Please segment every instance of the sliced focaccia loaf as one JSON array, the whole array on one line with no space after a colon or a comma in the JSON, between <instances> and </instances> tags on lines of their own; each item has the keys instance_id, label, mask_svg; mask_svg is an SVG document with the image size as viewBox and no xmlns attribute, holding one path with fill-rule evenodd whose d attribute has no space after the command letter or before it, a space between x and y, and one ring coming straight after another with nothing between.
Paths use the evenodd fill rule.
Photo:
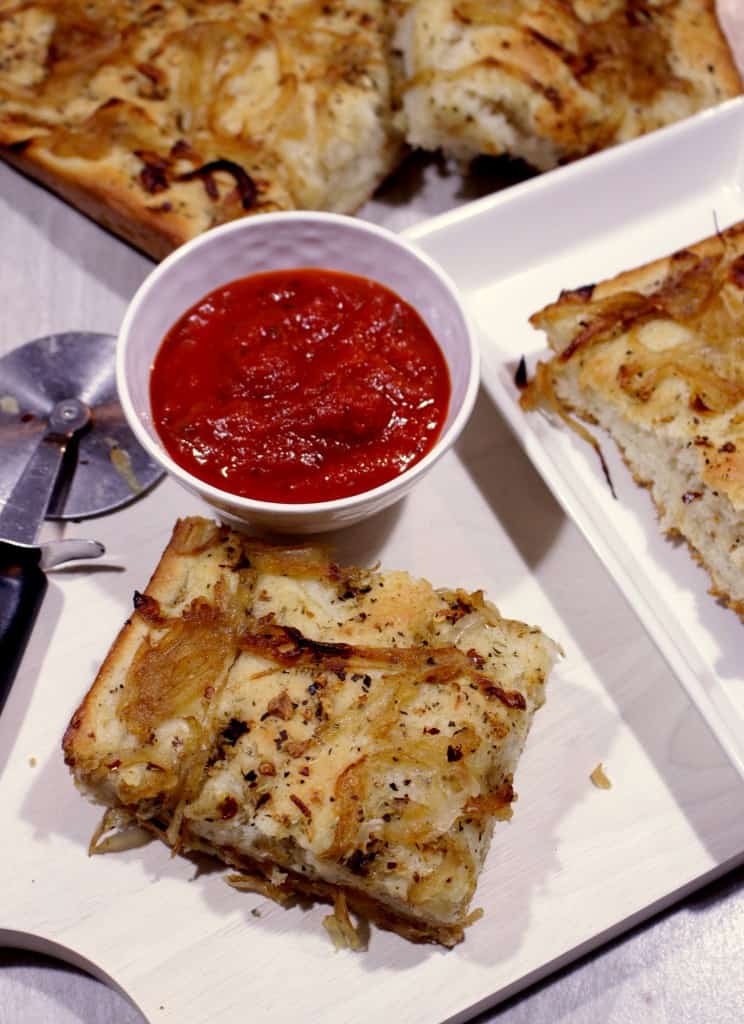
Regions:
<instances>
[{"instance_id":1,"label":"sliced focaccia loaf","mask_svg":"<svg viewBox=\"0 0 744 1024\"><path fill-rule=\"evenodd\" d=\"M78 784L85 793L157 832L176 849L210 851L243 872L235 883L281 899L293 893L332 899L342 917L346 906L408 937L451 945L461 939L495 820L510 817L515 768L557 648L539 629L502 618L479 592L440 591L403 573L340 568L318 547L270 547L197 518L180 522L146 593L136 595L135 609L64 736L65 757Z\"/></svg>"},{"instance_id":2,"label":"sliced focaccia loaf","mask_svg":"<svg viewBox=\"0 0 744 1024\"><path fill-rule=\"evenodd\" d=\"M510 154L543 169L627 140L680 119L741 92L741 83L730 49L718 23L714 0L396 0L399 22L394 44L400 57L403 118L409 143L429 149L441 148L465 160L480 154Z\"/></svg>"},{"instance_id":3,"label":"sliced focaccia loaf","mask_svg":"<svg viewBox=\"0 0 744 1024\"><path fill-rule=\"evenodd\" d=\"M527 407L556 404L604 427L613 436L638 482L649 486L664 529L681 534L711 574L714 592L744 618L744 222L686 249L597 285L564 292L556 302L532 316L533 325L545 331L556 356L539 367L521 402Z\"/></svg>"},{"instance_id":4,"label":"sliced focaccia loaf","mask_svg":"<svg viewBox=\"0 0 744 1024\"><path fill-rule=\"evenodd\" d=\"M400 139L393 127L388 59L389 25L385 0L202 0L135 0L119 5L103 0L16 0L0 3L0 146L6 158L157 259L207 228L255 212L300 208L352 212L367 199L399 159Z\"/></svg>"}]
</instances>

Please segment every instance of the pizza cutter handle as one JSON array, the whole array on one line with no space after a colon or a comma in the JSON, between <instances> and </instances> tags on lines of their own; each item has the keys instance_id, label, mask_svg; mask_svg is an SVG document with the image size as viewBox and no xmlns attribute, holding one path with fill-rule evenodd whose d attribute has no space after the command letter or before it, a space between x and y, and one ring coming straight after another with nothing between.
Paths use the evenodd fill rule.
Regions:
<instances>
[{"instance_id":1,"label":"pizza cutter handle","mask_svg":"<svg viewBox=\"0 0 744 1024\"><path fill-rule=\"evenodd\" d=\"M3 706L11 687L45 593L47 584L46 577L39 564L40 550L34 547L27 548L0 540L0 711Z\"/></svg>"}]
</instances>

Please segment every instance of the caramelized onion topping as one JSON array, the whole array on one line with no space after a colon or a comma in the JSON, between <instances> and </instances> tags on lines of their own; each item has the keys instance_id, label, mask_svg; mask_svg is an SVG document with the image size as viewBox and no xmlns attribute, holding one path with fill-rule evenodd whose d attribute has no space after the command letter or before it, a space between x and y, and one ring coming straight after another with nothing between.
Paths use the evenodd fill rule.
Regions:
<instances>
[{"instance_id":1,"label":"caramelized onion topping","mask_svg":"<svg viewBox=\"0 0 744 1024\"><path fill-rule=\"evenodd\" d=\"M238 164L230 160L220 158L204 164L200 167L179 176L178 181L188 182L198 178L202 180L207 195L213 200L219 199L219 192L213 176L216 172L221 171L231 174L235 181L243 209L250 210L255 204L258 194L258 189L256 184L248 173Z\"/></svg>"}]
</instances>

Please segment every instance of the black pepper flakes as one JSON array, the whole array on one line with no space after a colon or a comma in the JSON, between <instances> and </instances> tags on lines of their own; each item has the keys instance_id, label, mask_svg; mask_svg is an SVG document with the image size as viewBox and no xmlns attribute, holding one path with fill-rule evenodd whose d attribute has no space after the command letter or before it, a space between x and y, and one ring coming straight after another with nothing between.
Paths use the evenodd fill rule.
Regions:
<instances>
[{"instance_id":1,"label":"black pepper flakes","mask_svg":"<svg viewBox=\"0 0 744 1024\"><path fill-rule=\"evenodd\" d=\"M220 735L223 742L234 747L239 738L250 731L248 724L236 718L231 718L227 726L222 731Z\"/></svg>"},{"instance_id":2,"label":"black pepper flakes","mask_svg":"<svg viewBox=\"0 0 744 1024\"><path fill-rule=\"evenodd\" d=\"M353 874L363 876L368 873L369 865L377 856L376 852L370 851L366 853L360 849L355 849L346 861L346 866Z\"/></svg>"}]
</instances>

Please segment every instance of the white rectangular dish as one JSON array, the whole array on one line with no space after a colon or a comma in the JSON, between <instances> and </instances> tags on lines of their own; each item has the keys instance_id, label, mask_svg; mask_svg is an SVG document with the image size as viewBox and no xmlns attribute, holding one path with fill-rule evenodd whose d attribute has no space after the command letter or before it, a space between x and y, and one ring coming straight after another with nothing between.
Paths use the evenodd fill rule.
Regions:
<instances>
[{"instance_id":1,"label":"white rectangular dish","mask_svg":"<svg viewBox=\"0 0 744 1024\"><path fill-rule=\"evenodd\" d=\"M86 846L101 814L75 791L59 748L65 726L166 543L175 517L205 510L169 480L132 506L111 516L68 529L69 536L95 535L110 553L95 571L77 568L50 575L49 591L13 690L0 719L0 877L6 881L0 902L0 942L46 951L82 964L121 987L152 1022L292 1024L299 1019L334 1024L458 1022L510 995L744 859L744 784L591 549L539 479L489 395L484 393L459 444L404 503L333 538L341 560L407 570L445 586L482 587L506 615L537 623L562 644L566 656L556 668L516 777L519 799L513 820L497 830L474 902L486 912L454 951L415 945L373 928L367 953L335 952L320 923L327 907L282 909L261 897L228 889L221 870L177 856L158 844L89 860ZM562 278L560 260L577 239L552 228L547 213L558 202L595 202L595 219L580 229L585 242L622 226L601 204L595 158L420 228L417 239L457 274L482 328L503 326L518 339L521 312L550 297ZM132 288L151 267L147 261L56 200L1 168L0 213L8 245L36 275L0 265L13 301L4 325L5 346L75 322L115 331ZM721 181L729 181L742 108L731 108L681 128L687 147L712 149L724 123L731 141L716 151ZM498 341L510 334L484 333L489 388L509 396L509 380L519 341L502 363ZM707 188L705 173L688 167L680 187L667 185L678 208ZM614 786L606 792L593 787L588 776L601 760ZM608 155L627 168L646 153L640 144ZM626 217L642 219L650 208L631 192ZM535 246L554 265L554 279L541 281ZM664 134L658 144L678 159L681 136ZM41 281L53 301L33 303L31 281ZM498 399L521 432L516 409ZM664 188L649 197L661 207Z\"/></svg>"},{"instance_id":2,"label":"white rectangular dish","mask_svg":"<svg viewBox=\"0 0 744 1024\"><path fill-rule=\"evenodd\" d=\"M544 176L462 210L429 221L408 233L453 275L464 292L483 341L484 384L549 487L590 542L742 775L744 771L744 625L708 593L709 577L690 557L686 547L661 536L649 493L636 486L610 438L596 430L618 496L614 500L594 451L574 433L536 413L526 414L520 409L513 374L522 355L531 371L538 357L550 356L544 336L529 325L528 316L559 296L561 290L596 282L684 247L744 217L744 98L553 175Z\"/></svg>"}]
</instances>

